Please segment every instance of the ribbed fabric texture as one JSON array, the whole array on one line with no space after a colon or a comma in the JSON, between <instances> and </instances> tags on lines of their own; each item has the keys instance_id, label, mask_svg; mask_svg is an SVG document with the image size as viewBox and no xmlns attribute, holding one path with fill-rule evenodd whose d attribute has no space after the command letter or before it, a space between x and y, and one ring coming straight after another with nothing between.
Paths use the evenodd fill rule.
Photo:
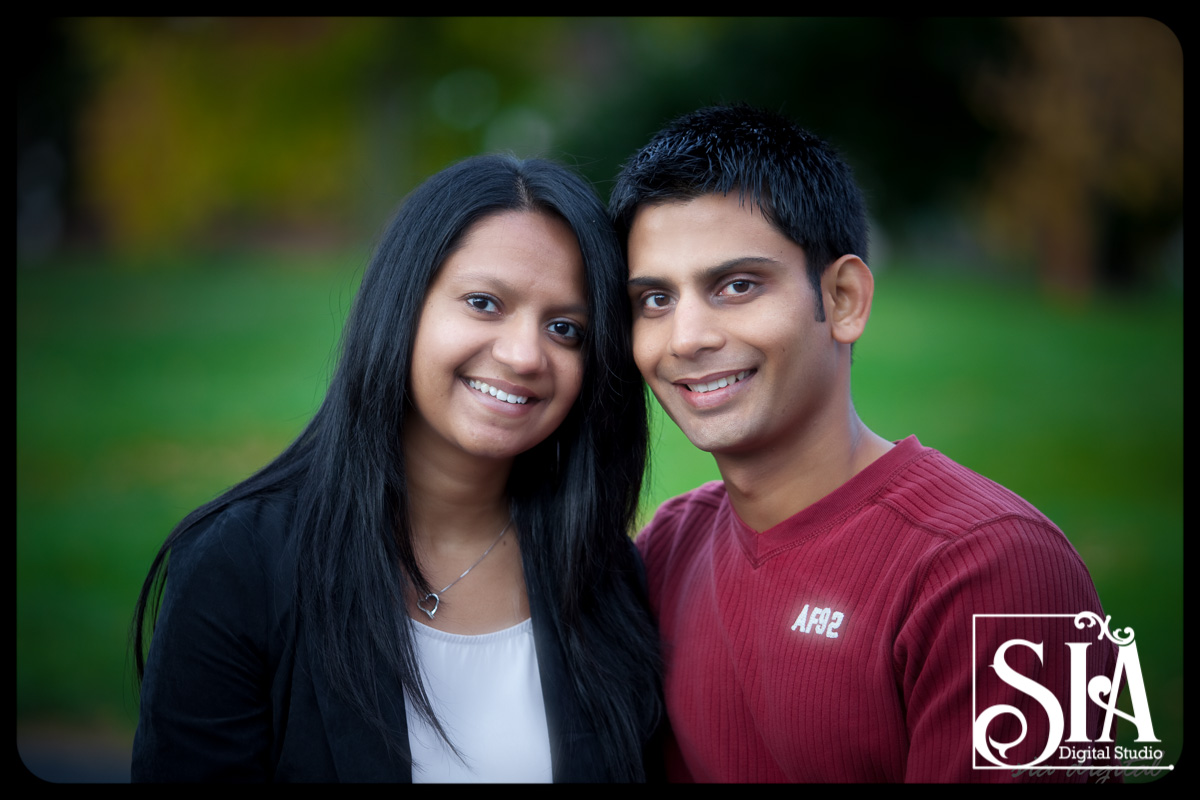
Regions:
<instances>
[{"instance_id":1,"label":"ribbed fabric texture","mask_svg":"<svg viewBox=\"0 0 1200 800\"><path fill-rule=\"evenodd\" d=\"M675 739L667 748L670 778L708 782L943 781L1012 781L1012 770L973 770L972 725L977 712L999 702L1020 708L1030 727L1024 740L1010 750L1004 763L1030 763L1047 745L1048 716L1034 699L998 680L990 667L978 682L973 663L989 664L1000 643L1014 637L1046 642L1042 664L1026 647L1012 650L1008 662L1052 690L1069 720L1069 661L1063 641L1073 630L1070 617L1084 610L1104 614L1087 569L1062 532L1025 500L909 437L829 496L768 531L756 533L737 517L720 482L711 483L665 503L638 540L663 638L667 703ZM1087 648L1087 674L1113 676L1116 649L1106 639ZM987 730L999 743L1018 739L1021 724L1007 714ZM1058 618L972 620L975 614L1059 614ZM1100 708L1088 702L1088 736L1096 739L1101 722ZM1049 780L1080 779L1056 771Z\"/></svg>"}]
</instances>

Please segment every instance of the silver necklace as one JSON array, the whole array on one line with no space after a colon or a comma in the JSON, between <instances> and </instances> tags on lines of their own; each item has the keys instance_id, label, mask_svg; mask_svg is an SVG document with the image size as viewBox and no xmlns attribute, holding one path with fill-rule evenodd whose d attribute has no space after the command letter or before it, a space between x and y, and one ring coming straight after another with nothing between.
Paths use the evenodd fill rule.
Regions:
<instances>
[{"instance_id":1,"label":"silver necklace","mask_svg":"<svg viewBox=\"0 0 1200 800\"><path fill-rule=\"evenodd\" d=\"M510 526L512 521L511 516L495 540L480 557L459 576L444 587L438 592L430 592L423 598L417 601L417 607L428 615L432 621L440 604L440 596L464 577L488 555L504 535ZM432 598L432 607L427 609L426 605Z\"/></svg>"}]
</instances>

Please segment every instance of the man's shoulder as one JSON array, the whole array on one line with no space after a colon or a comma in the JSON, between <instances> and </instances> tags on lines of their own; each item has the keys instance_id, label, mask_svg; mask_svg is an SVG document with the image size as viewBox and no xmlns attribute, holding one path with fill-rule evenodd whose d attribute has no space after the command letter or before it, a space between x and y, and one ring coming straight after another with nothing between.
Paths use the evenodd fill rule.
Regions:
<instances>
[{"instance_id":1,"label":"man's shoulder","mask_svg":"<svg viewBox=\"0 0 1200 800\"><path fill-rule=\"evenodd\" d=\"M902 469L893 474L878 500L922 527L948 534L962 534L1004 520L1021 519L1039 525L1057 529L1050 520L1028 501L1013 491L932 448L923 448L919 456L908 461Z\"/></svg>"},{"instance_id":2,"label":"man's shoulder","mask_svg":"<svg viewBox=\"0 0 1200 800\"><path fill-rule=\"evenodd\" d=\"M663 503L656 513L655 518L688 513L702 513L706 510L715 510L726 498L727 494L724 482L720 480L715 480L703 484L689 491L671 498Z\"/></svg>"},{"instance_id":3,"label":"man's shoulder","mask_svg":"<svg viewBox=\"0 0 1200 800\"><path fill-rule=\"evenodd\" d=\"M727 497L724 483L718 480L706 483L694 489L663 502L648 525L643 529L637 538L637 544L644 557L652 546L659 547L692 530L698 526L710 524Z\"/></svg>"}]
</instances>

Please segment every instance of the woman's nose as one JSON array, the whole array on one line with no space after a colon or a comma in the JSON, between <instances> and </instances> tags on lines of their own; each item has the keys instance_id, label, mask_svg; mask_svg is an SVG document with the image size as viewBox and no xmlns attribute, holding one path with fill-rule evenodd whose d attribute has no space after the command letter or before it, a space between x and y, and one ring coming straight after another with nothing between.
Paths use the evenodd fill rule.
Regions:
<instances>
[{"instance_id":1,"label":"woman's nose","mask_svg":"<svg viewBox=\"0 0 1200 800\"><path fill-rule=\"evenodd\" d=\"M494 358L517 374L530 374L542 369L546 366L545 339L539 325L532 321L522 320L512 320L510 324L505 325L493 345L492 353Z\"/></svg>"}]
</instances>

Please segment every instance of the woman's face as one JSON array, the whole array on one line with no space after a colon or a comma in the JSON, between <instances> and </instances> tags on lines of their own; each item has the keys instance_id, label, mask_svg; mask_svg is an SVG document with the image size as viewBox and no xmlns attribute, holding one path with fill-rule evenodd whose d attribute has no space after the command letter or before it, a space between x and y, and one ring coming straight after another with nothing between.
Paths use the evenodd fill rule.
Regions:
<instances>
[{"instance_id":1,"label":"woman's face","mask_svg":"<svg viewBox=\"0 0 1200 800\"><path fill-rule=\"evenodd\" d=\"M427 456L435 454L423 447L464 452L481 458L510 459L548 438L563 420L580 392L583 370L581 343L588 319L583 262L574 234L562 220L540 212L512 211L490 215L468 230L460 247L445 262L429 290L419 322L412 361L410 386L414 409L406 421L405 433L408 446Z\"/></svg>"}]
</instances>

